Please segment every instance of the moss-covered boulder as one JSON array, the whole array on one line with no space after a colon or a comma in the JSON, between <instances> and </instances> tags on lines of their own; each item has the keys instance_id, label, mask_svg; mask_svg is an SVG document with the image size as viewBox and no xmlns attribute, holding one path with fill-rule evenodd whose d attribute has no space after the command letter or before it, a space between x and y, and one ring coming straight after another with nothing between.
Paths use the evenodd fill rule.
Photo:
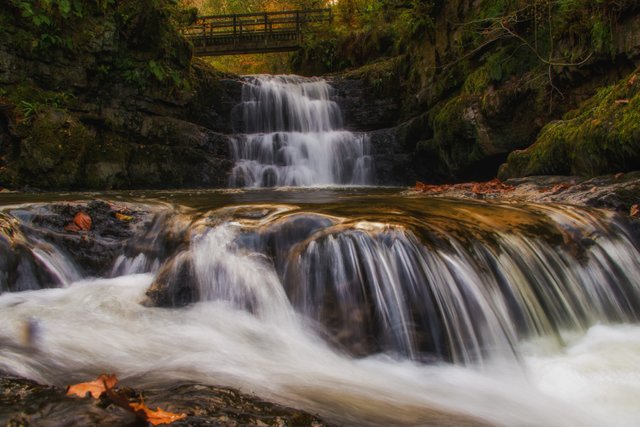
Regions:
<instances>
[{"instance_id":1,"label":"moss-covered boulder","mask_svg":"<svg viewBox=\"0 0 640 427\"><path fill-rule=\"evenodd\" d=\"M551 174L591 176L636 170L640 169L640 69L636 71L616 84L603 88L594 96L586 101L577 109L566 114L562 120L553 122L544 127L534 144L525 150L516 151L509 156L507 162L500 170L500 177L504 178Z\"/></svg>"},{"instance_id":2,"label":"moss-covered boulder","mask_svg":"<svg viewBox=\"0 0 640 427\"><path fill-rule=\"evenodd\" d=\"M32 121L21 125L23 138L21 143L19 159L17 163L18 184L26 184L45 189L71 188L77 181L82 166L80 161L83 157L87 146L95 139L95 135L76 119L63 111L48 109L35 115Z\"/></svg>"}]
</instances>

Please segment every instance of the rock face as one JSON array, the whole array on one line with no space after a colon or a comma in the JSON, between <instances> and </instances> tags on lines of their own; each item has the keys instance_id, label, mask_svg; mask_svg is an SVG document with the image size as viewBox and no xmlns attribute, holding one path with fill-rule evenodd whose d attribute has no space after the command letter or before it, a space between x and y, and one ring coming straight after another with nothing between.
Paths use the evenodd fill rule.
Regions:
<instances>
[{"instance_id":1,"label":"rock face","mask_svg":"<svg viewBox=\"0 0 640 427\"><path fill-rule=\"evenodd\" d=\"M241 83L232 77L217 73L204 63L192 59L191 48L171 23L172 1L109 4L102 9L90 4L82 5L82 17L73 22L73 15L56 17L65 24L58 27L53 24L43 28L21 13L20 6L9 5L0 12L0 187L54 189L163 188L174 187L225 187L230 167L226 133L230 132L229 118L231 108L239 101ZM41 33L50 35L55 38L46 44ZM74 32L66 30L73 25Z\"/></svg>"}]
</instances>

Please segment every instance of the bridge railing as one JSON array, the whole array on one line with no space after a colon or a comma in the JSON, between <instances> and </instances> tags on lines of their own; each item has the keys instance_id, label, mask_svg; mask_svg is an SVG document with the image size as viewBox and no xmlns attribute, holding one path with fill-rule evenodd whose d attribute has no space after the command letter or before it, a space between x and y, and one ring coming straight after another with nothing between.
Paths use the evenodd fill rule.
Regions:
<instances>
[{"instance_id":1,"label":"bridge railing","mask_svg":"<svg viewBox=\"0 0 640 427\"><path fill-rule=\"evenodd\" d=\"M200 16L194 24L182 29L183 33L187 38L204 40L227 36L240 36L252 34L261 34L291 32L300 32L305 25L314 23L329 22L333 20L331 9L315 9L313 10L298 10L288 11L209 16Z\"/></svg>"}]
</instances>

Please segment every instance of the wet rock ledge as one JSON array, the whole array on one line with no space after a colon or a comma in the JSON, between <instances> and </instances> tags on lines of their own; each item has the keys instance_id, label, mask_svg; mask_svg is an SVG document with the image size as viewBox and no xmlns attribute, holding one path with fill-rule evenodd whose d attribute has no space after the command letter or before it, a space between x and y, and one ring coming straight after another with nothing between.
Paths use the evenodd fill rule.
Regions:
<instances>
[{"instance_id":1,"label":"wet rock ledge","mask_svg":"<svg viewBox=\"0 0 640 427\"><path fill-rule=\"evenodd\" d=\"M136 399L142 398L147 406L152 408L159 407L170 412L185 413L188 417L170 424L175 427L198 426L284 426L299 427L308 426L319 427L328 425L314 415L261 400L253 396L249 396L232 389L200 385L189 384L166 388L141 391L127 390L127 394ZM134 426L145 425L130 412L114 404L104 397L100 399L68 397L64 390L56 387L41 385L25 379L0 374L0 425L9 427L36 426L46 427L59 426Z\"/></svg>"}]
</instances>

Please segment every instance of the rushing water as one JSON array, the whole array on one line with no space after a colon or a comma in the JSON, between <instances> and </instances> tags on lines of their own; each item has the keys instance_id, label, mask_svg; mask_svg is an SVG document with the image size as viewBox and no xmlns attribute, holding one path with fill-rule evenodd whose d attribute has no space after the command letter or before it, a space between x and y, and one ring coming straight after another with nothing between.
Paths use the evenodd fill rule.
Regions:
<instances>
[{"instance_id":1,"label":"rushing water","mask_svg":"<svg viewBox=\"0 0 640 427\"><path fill-rule=\"evenodd\" d=\"M186 381L233 386L279 402L316 412L330 421L351 425L635 426L640 420L640 255L636 237L623 219L609 212L558 206L529 206L433 199L387 190L319 190L190 192L129 195L117 200L155 212L152 220L139 225L103 278L86 277L78 263L32 219L35 213L46 214L46 208L18 199L4 201L5 223L21 222L19 238L51 275L30 273L29 277L51 278L59 287L0 295L0 369L47 383L66 384L110 371L127 383L139 387L173 384ZM174 307L154 308L154 302Z\"/></svg>"},{"instance_id":2,"label":"rushing water","mask_svg":"<svg viewBox=\"0 0 640 427\"><path fill-rule=\"evenodd\" d=\"M330 97L331 89L326 81L316 78L311 79L294 76L252 76L245 81L242 93L242 102L235 109L235 121L240 123L240 134L233 139L231 150L236 163L230 178L230 187L312 186L337 184L342 185L356 185L371 184L373 177L373 165L367 134L344 131L340 108Z\"/></svg>"}]
</instances>

